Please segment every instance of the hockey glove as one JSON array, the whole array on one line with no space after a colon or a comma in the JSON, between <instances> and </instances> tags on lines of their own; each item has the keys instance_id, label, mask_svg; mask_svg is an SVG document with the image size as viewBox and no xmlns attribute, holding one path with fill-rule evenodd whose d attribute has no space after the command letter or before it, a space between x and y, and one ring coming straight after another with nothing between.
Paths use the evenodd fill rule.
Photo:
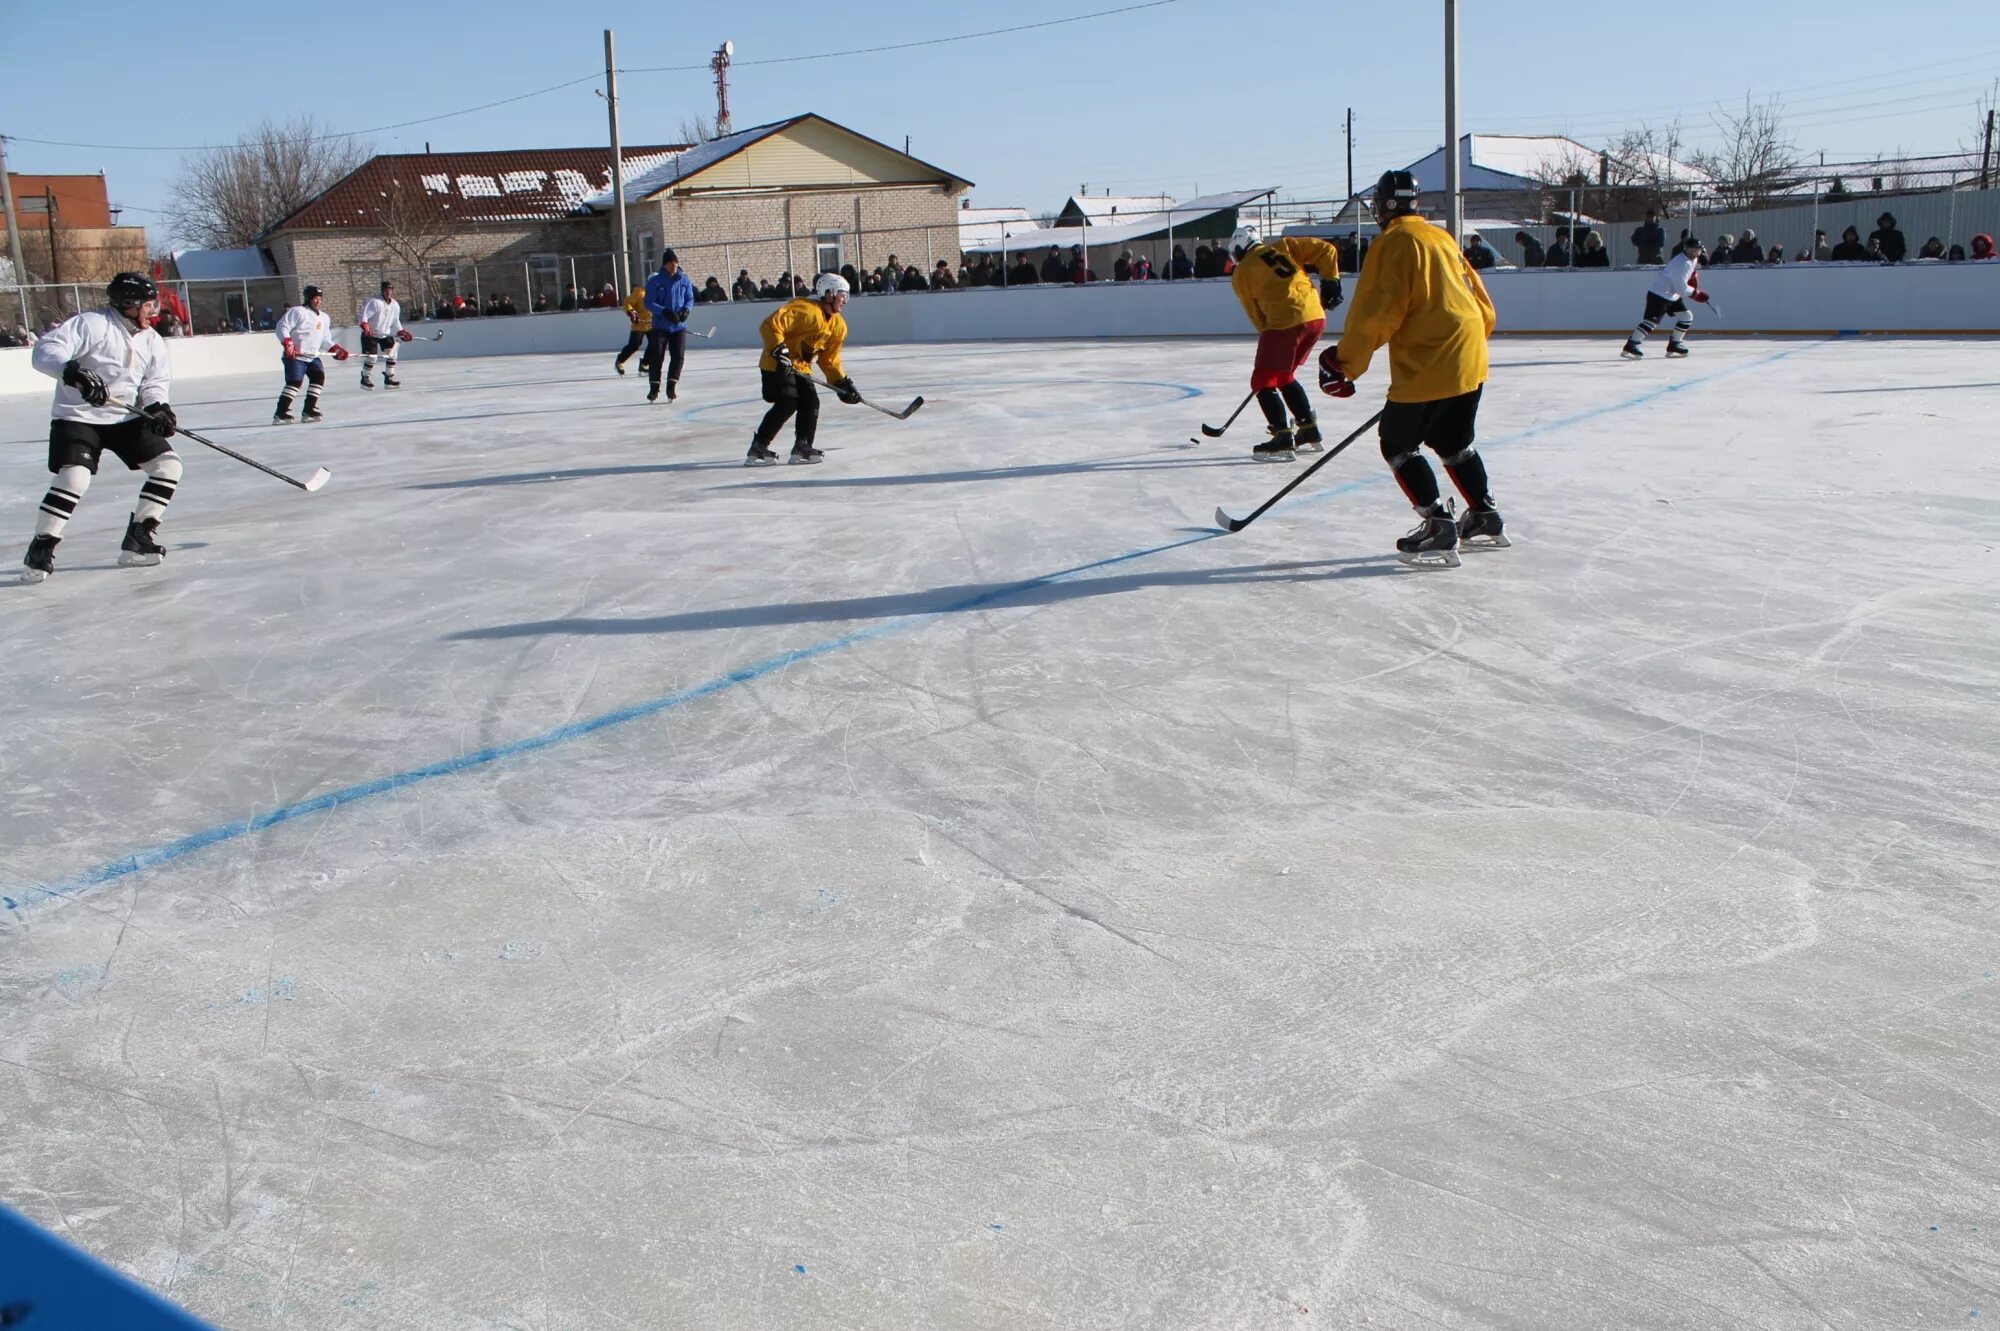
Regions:
<instances>
[{"instance_id":1,"label":"hockey glove","mask_svg":"<svg viewBox=\"0 0 2000 1331\"><path fill-rule=\"evenodd\" d=\"M1337 348L1328 347L1319 358L1319 382L1322 393L1338 398L1349 398L1355 394L1355 386L1338 360Z\"/></svg>"},{"instance_id":2,"label":"hockey glove","mask_svg":"<svg viewBox=\"0 0 2000 1331\"><path fill-rule=\"evenodd\" d=\"M1694 289L1691 293L1691 298L1698 303L1707 303L1711 300L1708 292L1698 289Z\"/></svg>"},{"instance_id":3,"label":"hockey glove","mask_svg":"<svg viewBox=\"0 0 2000 1331\"><path fill-rule=\"evenodd\" d=\"M414 340L412 335L408 329L400 329L396 335L398 341L408 343Z\"/></svg>"},{"instance_id":4,"label":"hockey glove","mask_svg":"<svg viewBox=\"0 0 2000 1331\"><path fill-rule=\"evenodd\" d=\"M143 407L140 413L144 419L147 432L162 439L170 438L176 433L178 426L176 414L167 402L156 402Z\"/></svg>"},{"instance_id":5,"label":"hockey glove","mask_svg":"<svg viewBox=\"0 0 2000 1331\"><path fill-rule=\"evenodd\" d=\"M789 349L784 344L780 343L772 349L769 353L774 361L775 371L782 373L791 371L794 367Z\"/></svg>"},{"instance_id":6,"label":"hockey glove","mask_svg":"<svg viewBox=\"0 0 2000 1331\"><path fill-rule=\"evenodd\" d=\"M81 367L77 360L70 360L63 367L61 382L75 389L87 404L97 407L106 405L108 398L107 390L101 378L94 373Z\"/></svg>"},{"instance_id":7,"label":"hockey glove","mask_svg":"<svg viewBox=\"0 0 2000 1331\"><path fill-rule=\"evenodd\" d=\"M1324 308L1329 312L1339 307L1344 302L1344 292L1341 279L1337 277L1329 280L1323 280L1320 285L1320 295Z\"/></svg>"},{"instance_id":8,"label":"hockey glove","mask_svg":"<svg viewBox=\"0 0 2000 1331\"><path fill-rule=\"evenodd\" d=\"M297 359L298 354L295 342L290 338L283 338L282 343L283 356L287 359Z\"/></svg>"},{"instance_id":9,"label":"hockey glove","mask_svg":"<svg viewBox=\"0 0 2000 1331\"><path fill-rule=\"evenodd\" d=\"M336 361L344 361L349 358L350 353L343 347L337 343L329 345L328 351L333 356Z\"/></svg>"},{"instance_id":10,"label":"hockey glove","mask_svg":"<svg viewBox=\"0 0 2000 1331\"><path fill-rule=\"evenodd\" d=\"M691 310L683 308L670 310L667 313L668 321L673 323L684 324L691 314Z\"/></svg>"},{"instance_id":11,"label":"hockey glove","mask_svg":"<svg viewBox=\"0 0 2000 1331\"><path fill-rule=\"evenodd\" d=\"M863 401L862 396L851 377L843 377L831 385L836 396L844 405L858 405Z\"/></svg>"}]
</instances>

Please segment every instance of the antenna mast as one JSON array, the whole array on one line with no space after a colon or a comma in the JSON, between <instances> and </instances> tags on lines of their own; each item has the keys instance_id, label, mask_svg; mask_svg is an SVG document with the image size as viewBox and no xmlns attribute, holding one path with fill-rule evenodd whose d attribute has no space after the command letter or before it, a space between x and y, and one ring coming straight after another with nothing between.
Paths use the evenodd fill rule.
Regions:
<instances>
[{"instance_id":1,"label":"antenna mast","mask_svg":"<svg viewBox=\"0 0 2000 1331\"><path fill-rule=\"evenodd\" d=\"M733 42L726 40L715 52L709 65L715 76L717 108L713 130L718 138L732 133L728 96L728 73L734 49Z\"/></svg>"}]
</instances>

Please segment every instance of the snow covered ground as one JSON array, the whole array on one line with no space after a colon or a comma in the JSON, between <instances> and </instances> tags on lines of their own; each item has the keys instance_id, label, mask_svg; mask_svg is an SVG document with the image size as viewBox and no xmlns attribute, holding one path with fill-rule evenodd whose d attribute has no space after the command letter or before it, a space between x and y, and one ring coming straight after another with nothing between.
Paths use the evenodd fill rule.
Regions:
<instances>
[{"instance_id":1,"label":"snow covered ground","mask_svg":"<svg viewBox=\"0 0 2000 1331\"><path fill-rule=\"evenodd\" d=\"M757 384L744 352L693 352L679 405L648 407L602 356L406 361L400 392L363 394L342 367L322 427L268 427L278 376L185 384L182 419L277 466L335 473L311 498L191 444L160 570L112 568L137 478L107 464L42 587L0 586L0 1198L226 1328L579 1328L1962 1327L2000 1316L2000 929L2000 595L1991 342L1701 342L1687 363L1620 363L1615 340L1497 342L1482 441L1516 545L1449 572L1407 571L1383 553L1411 521L1368 437L1243 534L1214 534L1214 507L1245 514L1295 471L1250 463L1254 410L1220 443L1187 441L1241 400L1249 339L855 349L849 368L877 402L930 401L906 424L827 401L822 467L742 470ZM42 488L46 398L0 401L0 540L18 561ZM1379 401L1380 378L1326 416L1340 434Z\"/></svg>"}]
</instances>

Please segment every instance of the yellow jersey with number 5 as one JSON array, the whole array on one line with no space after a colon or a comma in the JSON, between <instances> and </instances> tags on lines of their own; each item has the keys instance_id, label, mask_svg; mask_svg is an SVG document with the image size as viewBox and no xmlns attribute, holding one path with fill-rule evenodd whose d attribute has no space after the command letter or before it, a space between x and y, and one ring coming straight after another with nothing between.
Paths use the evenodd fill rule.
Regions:
<instances>
[{"instance_id":1,"label":"yellow jersey with number 5","mask_svg":"<svg viewBox=\"0 0 2000 1331\"><path fill-rule=\"evenodd\" d=\"M1275 329L1295 328L1326 316L1318 292L1318 281L1332 281L1340 277L1338 253L1330 243L1313 237L1282 237L1249 246L1238 260L1231 283L1252 324L1260 333ZM1306 269L1317 269L1317 279Z\"/></svg>"}]
</instances>

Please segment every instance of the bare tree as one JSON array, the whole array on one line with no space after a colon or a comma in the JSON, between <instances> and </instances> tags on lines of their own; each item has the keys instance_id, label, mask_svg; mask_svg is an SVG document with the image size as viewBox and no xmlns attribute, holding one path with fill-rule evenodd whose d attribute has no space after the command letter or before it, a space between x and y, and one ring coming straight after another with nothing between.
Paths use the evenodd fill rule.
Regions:
<instances>
[{"instance_id":1,"label":"bare tree","mask_svg":"<svg viewBox=\"0 0 2000 1331\"><path fill-rule=\"evenodd\" d=\"M2000 141L1995 142L1993 155L1988 154L1989 125L2000 100L2000 80L1996 80L1980 97L1976 105L1969 140L1961 140L1960 147L1965 159L1962 168L1968 175L1981 176L1981 185L1990 184L1996 156L2000 156Z\"/></svg>"},{"instance_id":2,"label":"bare tree","mask_svg":"<svg viewBox=\"0 0 2000 1331\"><path fill-rule=\"evenodd\" d=\"M1796 182L1794 177L1803 160L1793 141L1785 134L1781 101L1775 98L1758 105L1746 94L1741 115L1721 110L1712 118L1722 140L1718 149L1691 153L1689 161L1713 177L1712 191L1719 201L1731 209L1762 208Z\"/></svg>"},{"instance_id":3,"label":"bare tree","mask_svg":"<svg viewBox=\"0 0 2000 1331\"><path fill-rule=\"evenodd\" d=\"M367 160L373 148L352 138L336 136L308 114L280 123L267 117L231 146L183 156L180 176L172 187L168 211L170 226L182 240L208 248L243 248Z\"/></svg>"},{"instance_id":4,"label":"bare tree","mask_svg":"<svg viewBox=\"0 0 2000 1331\"><path fill-rule=\"evenodd\" d=\"M706 142L716 137L712 116L698 113L682 119L678 130L681 142L692 145Z\"/></svg>"},{"instance_id":5,"label":"bare tree","mask_svg":"<svg viewBox=\"0 0 2000 1331\"><path fill-rule=\"evenodd\" d=\"M390 178L375 217L383 248L392 264L410 272L408 282L421 299L425 312L435 307L439 293L430 267L447 245L454 240L460 228L450 212L451 203L433 194L414 171Z\"/></svg>"}]
</instances>

